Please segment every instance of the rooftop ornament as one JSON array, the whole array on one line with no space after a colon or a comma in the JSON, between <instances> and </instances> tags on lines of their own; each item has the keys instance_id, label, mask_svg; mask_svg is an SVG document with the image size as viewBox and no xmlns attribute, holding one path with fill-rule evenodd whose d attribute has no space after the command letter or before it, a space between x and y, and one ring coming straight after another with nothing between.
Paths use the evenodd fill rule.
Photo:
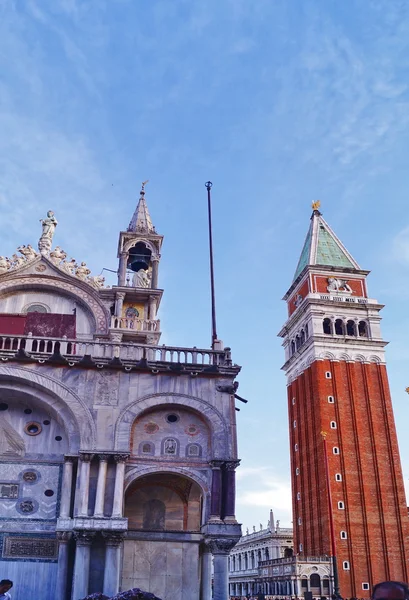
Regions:
<instances>
[{"instance_id":1,"label":"rooftop ornament","mask_svg":"<svg viewBox=\"0 0 409 600\"><path fill-rule=\"evenodd\" d=\"M58 223L56 219L52 210L48 210L46 219L40 219L42 226L42 233L38 243L38 248L41 254L45 256L49 255L52 245L52 241L55 231L56 227Z\"/></svg>"}]
</instances>

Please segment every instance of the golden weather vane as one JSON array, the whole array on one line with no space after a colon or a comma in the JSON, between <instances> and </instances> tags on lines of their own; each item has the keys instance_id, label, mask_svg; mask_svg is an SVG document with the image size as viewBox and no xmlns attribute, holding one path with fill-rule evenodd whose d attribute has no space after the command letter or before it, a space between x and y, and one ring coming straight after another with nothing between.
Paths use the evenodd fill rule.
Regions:
<instances>
[{"instance_id":1,"label":"golden weather vane","mask_svg":"<svg viewBox=\"0 0 409 600\"><path fill-rule=\"evenodd\" d=\"M321 202L319 200L312 202L312 208L314 211L319 209L321 205Z\"/></svg>"},{"instance_id":2,"label":"golden weather vane","mask_svg":"<svg viewBox=\"0 0 409 600\"><path fill-rule=\"evenodd\" d=\"M147 181L142 182L142 191L146 190L145 189L146 184L150 181L149 180L145 180Z\"/></svg>"}]
</instances>

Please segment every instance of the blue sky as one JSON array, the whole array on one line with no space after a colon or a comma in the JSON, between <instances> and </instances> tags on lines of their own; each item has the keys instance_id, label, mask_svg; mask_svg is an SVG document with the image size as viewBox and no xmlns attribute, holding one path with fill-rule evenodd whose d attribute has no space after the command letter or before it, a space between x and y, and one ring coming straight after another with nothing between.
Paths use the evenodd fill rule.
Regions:
<instances>
[{"instance_id":1,"label":"blue sky","mask_svg":"<svg viewBox=\"0 0 409 600\"><path fill-rule=\"evenodd\" d=\"M39 221L51 207L60 221L54 242L99 273L103 267L116 269L117 232L127 226L136 204L141 180L149 179L147 200L156 229L165 236L159 279L165 290L161 313L165 344L209 346L210 330L205 180L213 180L214 234L219 337L233 349L233 360L243 366L239 393L250 400L238 413L240 455L238 516L245 527L267 522L270 507L283 526L291 524L286 395L282 348L276 335L287 315L281 298L290 285L309 222L311 201L321 199L324 216L362 267L370 270L370 295L385 303L383 333L390 342L387 355L405 479L409 484L409 442L406 435L409 376L408 372L409 228L409 152L409 3L392 0L255 0L0 0L0 254L11 255L20 243L36 243L40 232Z\"/></svg>"}]
</instances>

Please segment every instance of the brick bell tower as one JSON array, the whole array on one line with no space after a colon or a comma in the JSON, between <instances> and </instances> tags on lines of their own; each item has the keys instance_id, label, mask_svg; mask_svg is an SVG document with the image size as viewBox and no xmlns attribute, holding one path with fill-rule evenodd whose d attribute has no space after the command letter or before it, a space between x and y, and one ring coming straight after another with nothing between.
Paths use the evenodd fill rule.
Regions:
<instances>
[{"instance_id":1,"label":"brick bell tower","mask_svg":"<svg viewBox=\"0 0 409 600\"><path fill-rule=\"evenodd\" d=\"M288 305L288 320L279 334L283 339L286 360L283 369L287 375L295 552L303 556L336 555L340 590L343 597L368 597L373 584L386 580L408 581L409 523L396 433L385 362L385 343L380 332L380 310L384 307L375 300L368 297L366 279L369 272L362 270L324 220L319 210L319 203L314 203L310 226L292 284L284 298ZM329 505L332 513L332 528Z\"/></svg>"}]
</instances>

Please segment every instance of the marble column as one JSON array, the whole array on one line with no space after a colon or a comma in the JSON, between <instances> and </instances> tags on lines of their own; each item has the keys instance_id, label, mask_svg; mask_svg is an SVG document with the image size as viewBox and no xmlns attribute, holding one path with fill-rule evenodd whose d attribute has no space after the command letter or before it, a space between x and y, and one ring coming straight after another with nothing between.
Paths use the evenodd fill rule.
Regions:
<instances>
[{"instance_id":1,"label":"marble column","mask_svg":"<svg viewBox=\"0 0 409 600\"><path fill-rule=\"evenodd\" d=\"M205 541L205 542L210 548L213 555L213 562L214 570L213 579L214 583L213 588L213 600L229 600L229 591L228 568L229 552L239 540L230 538L220 538L214 539L212 538Z\"/></svg>"},{"instance_id":2,"label":"marble column","mask_svg":"<svg viewBox=\"0 0 409 600\"><path fill-rule=\"evenodd\" d=\"M224 513L223 518L231 521L235 521L235 500L236 496L235 475L235 471L236 467L240 464L240 461L229 461L224 464L223 481L223 499Z\"/></svg>"},{"instance_id":3,"label":"marble column","mask_svg":"<svg viewBox=\"0 0 409 600\"><path fill-rule=\"evenodd\" d=\"M123 533L113 531L111 532L103 532L103 536L105 540L106 547L105 564L103 586L103 593L109 597L116 595L119 591L120 581L120 562L121 546L123 539Z\"/></svg>"},{"instance_id":4,"label":"marble column","mask_svg":"<svg viewBox=\"0 0 409 600\"><path fill-rule=\"evenodd\" d=\"M95 503L94 516L98 518L104 517L104 506L105 498L106 482L107 472L108 456L103 454L98 455L99 462L99 466L97 483L96 498Z\"/></svg>"},{"instance_id":5,"label":"marble column","mask_svg":"<svg viewBox=\"0 0 409 600\"><path fill-rule=\"evenodd\" d=\"M157 289L158 287L158 270L160 255L154 255L151 257L152 267L152 275L151 288L153 289Z\"/></svg>"},{"instance_id":6,"label":"marble column","mask_svg":"<svg viewBox=\"0 0 409 600\"><path fill-rule=\"evenodd\" d=\"M88 595L90 560L90 556L91 544L95 534L94 532L79 531L74 533L76 544L74 572L72 598L74 600L79 600Z\"/></svg>"},{"instance_id":7,"label":"marble column","mask_svg":"<svg viewBox=\"0 0 409 600\"><path fill-rule=\"evenodd\" d=\"M118 286L123 287L126 285L126 276L127 260L128 256L127 252L120 252L120 257L118 275Z\"/></svg>"},{"instance_id":8,"label":"marble column","mask_svg":"<svg viewBox=\"0 0 409 600\"><path fill-rule=\"evenodd\" d=\"M217 520L221 520L222 496L222 479L221 468L224 461L216 460L211 461L212 473L211 498L210 515L210 519Z\"/></svg>"},{"instance_id":9,"label":"marble column","mask_svg":"<svg viewBox=\"0 0 409 600\"><path fill-rule=\"evenodd\" d=\"M156 318L156 313L157 307L156 303L157 301L155 296L150 296L149 301L149 319L151 320L155 320Z\"/></svg>"},{"instance_id":10,"label":"marble column","mask_svg":"<svg viewBox=\"0 0 409 600\"><path fill-rule=\"evenodd\" d=\"M79 456L81 468L80 475L79 503L78 517L88 517L89 484L90 468L90 463L93 457L93 454L80 454Z\"/></svg>"},{"instance_id":11,"label":"marble column","mask_svg":"<svg viewBox=\"0 0 409 600\"><path fill-rule=\"evenodd\" d=\"M211 600L212 597L211 592L211 579L212 557L210 549L204 545L201 558L201 581L200 596L200 600Z\"/></svg>"},{"instance_id":12,"label":"marble column","mask_svg":"<svg viewBox=\"0 0 409 600\"><path fill-rule=\"evenodd\" d=\"M125 297L125 293L123 292L116 292L115 312L115 316L119 318L123 317L122 316L123 306L123 302Z\"/></svg>"},{"instance_id":13,"label":"marble column","mask_svg":"<svg viewBox=\"0 0 409 600\"><path fill-rule=\"evenodd\" d=\"M69 518L71 509L72 485L73 469L73 465L74 457L68 456L63 460L65 460L63 469L62 486L63 493L61 495L60 512L59 516L63 518Z\"/></svg>"},{"instance_id":14,"label":"marble column","mask_svg":"<svg viewBox=\"0 0 409 600\"><path fill-rule=\"evenodd\" d=\"M129 456L126 454L113 455L116 462L116 470L114 492L114 499L113 506L112 517L121 518L123 515L124 482L125 472L125 463L128 457Z\"/></svg>"},{"instance_id":15,"label":"marble column","mask_svg":"<svg viewBox=\"0 0 409 600\"><path fill-rule=\"evenodd\" d=\"M66 600L67 596L68 567L69 553L69 543L73 533L66 531L62 531L57 533L57 538L59 543L58 550L58 563L56 587L56 598L62 600Z\"/></svg>"}]
</instances>

